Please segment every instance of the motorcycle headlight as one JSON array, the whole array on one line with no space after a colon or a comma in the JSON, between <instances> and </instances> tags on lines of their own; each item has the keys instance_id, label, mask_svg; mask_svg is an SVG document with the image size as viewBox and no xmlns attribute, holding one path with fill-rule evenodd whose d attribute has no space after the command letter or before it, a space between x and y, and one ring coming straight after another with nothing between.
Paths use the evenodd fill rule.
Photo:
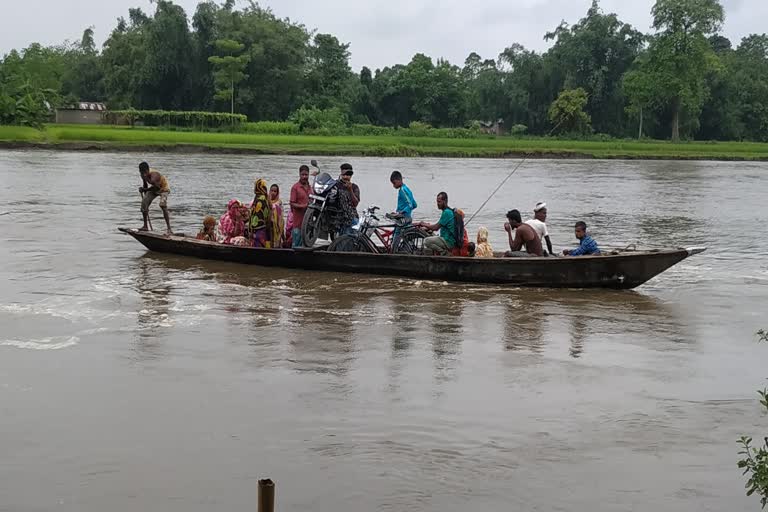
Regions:
<instances>
[{"instance_id":1,"label":"motorcycle headlight","mask_svg":"<svg viewBox=\"0 0 768 512\"><path fill-rule=\"evenodd\" d=\"M324 185L316 182L316 183L313 184L313 189L315 194L319 195L322 194L322 193L324 189Z\"/></svg>"}]
</instances>

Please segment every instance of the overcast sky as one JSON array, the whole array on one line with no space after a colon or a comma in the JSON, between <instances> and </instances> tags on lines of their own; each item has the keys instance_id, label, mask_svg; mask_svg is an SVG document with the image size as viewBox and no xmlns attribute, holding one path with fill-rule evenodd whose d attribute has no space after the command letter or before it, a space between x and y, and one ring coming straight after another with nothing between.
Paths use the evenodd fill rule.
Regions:
<instances>
[{"instance_id":1,"label":"overcast sky","mask_svg":"<svg viewBox=\"0 0 768 512\"><path fill-rule=\"evenodd\" d=\"M471 51L475 51L485 58L494 58L506 47L515 42L538 51L548 47L542 36L564 20L573 23L586 13L592 0L319 0L266 0L260 5L271 7L279 17L288 17L313 29L334 34L342 41L351 43L352 65L356 70L365 65L374 69L398 63L407 63L416 52L447 59L460 65ZM141 7L147 12L155 11L148 0L0 0L0 55L14 48L22 48L35 41L45 44L57 44L66 39L77 40L85 27L94 26L97 42L101 44L115 25L117 16L127 16L128 7ZM724 34L736 44L747 34L767 31L768 0L721 0L726 10ZM617 12L622 20L645 32L650 32L650 10L654 0L602 0L601 5L606 12ZM198 0L177 0L191 18Z\"/></svg>"}]
</instances>

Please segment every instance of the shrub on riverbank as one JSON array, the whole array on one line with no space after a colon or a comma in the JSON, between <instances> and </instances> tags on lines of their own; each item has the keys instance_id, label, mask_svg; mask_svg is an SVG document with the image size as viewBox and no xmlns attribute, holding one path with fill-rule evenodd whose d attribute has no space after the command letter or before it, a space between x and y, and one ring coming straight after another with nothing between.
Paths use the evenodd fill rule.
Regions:
<instances>
[{"instance_id":1,"label":"shrub on riverbank","mask_svg":"<svg viewBox=\"0 0 768 512\"><path fill-rule=\"evenodd\" d=\"M113 125L126 125L133 126L137 124L152 127L174 127L191 128L200 130L213 129L230 129L235 132L248 121L246 115L215 112L181 111L149 110L141 110L129 109L123 110L108 111L104 117L106 123Z\"/></svg>"}]
</instances>

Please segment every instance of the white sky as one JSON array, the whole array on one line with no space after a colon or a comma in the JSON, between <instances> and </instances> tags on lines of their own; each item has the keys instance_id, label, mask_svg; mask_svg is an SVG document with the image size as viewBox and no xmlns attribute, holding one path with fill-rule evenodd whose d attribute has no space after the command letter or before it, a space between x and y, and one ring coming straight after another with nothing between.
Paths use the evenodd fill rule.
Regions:
<instances>
[{"instance_id":1,"label":"white sky","mask_svg":"<svg viewBox=\"0 0 768 512\"><path fill-rule=\"evenodd\" d=\"M398 63L407 63L416 51L460 65L471 51L475 51L485 58L494 58L506 47L517 41L530 49L543 50L549 45L542 39L545 33L554 29L563 19L572 23L583 17L590 5L591 0L442 0L264 0L260 5L270 7L279 17L288 17L313 29L334 34L342 41L351 43L352 65L356 70L365 65L374 69ZM22 48L33 42L56 44L68 39L77 41L86 27L94 26L98 43L103 42L116 23L117 16L127 16L128 7L142 7L147 13L155 10L148 0L0 0L0 55L14 48ZM767 31L768 0L721 0L726 10L726 21L723 32L736 45L745 35ZM616 12L622 20L645 32L650 32L650 10L654 0L602 0L601 5L605 12ZM190 21L198 0L175 0L186 9Z\"/></svg>"}]
</instances>

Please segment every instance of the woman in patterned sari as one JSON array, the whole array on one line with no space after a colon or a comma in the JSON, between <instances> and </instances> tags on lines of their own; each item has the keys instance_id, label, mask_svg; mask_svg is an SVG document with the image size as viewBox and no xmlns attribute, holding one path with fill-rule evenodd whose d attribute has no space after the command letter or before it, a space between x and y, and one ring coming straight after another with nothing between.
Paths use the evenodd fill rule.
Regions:
<instances>
[{"instance_id":1,"label":"woman in patterned sari","mask_svg":"<svg viewBox=\"0 0 768 512\"><path fill-rule=\"evenodd\" d=\"M264 179L259 179L255 181L254 190L254 200L251 206L250 215L248 226L250 232L254 247L267 248L272 247L271 243L272 227L272 208L268 197L267 184Z\"/></svg>"}]
</instances>

